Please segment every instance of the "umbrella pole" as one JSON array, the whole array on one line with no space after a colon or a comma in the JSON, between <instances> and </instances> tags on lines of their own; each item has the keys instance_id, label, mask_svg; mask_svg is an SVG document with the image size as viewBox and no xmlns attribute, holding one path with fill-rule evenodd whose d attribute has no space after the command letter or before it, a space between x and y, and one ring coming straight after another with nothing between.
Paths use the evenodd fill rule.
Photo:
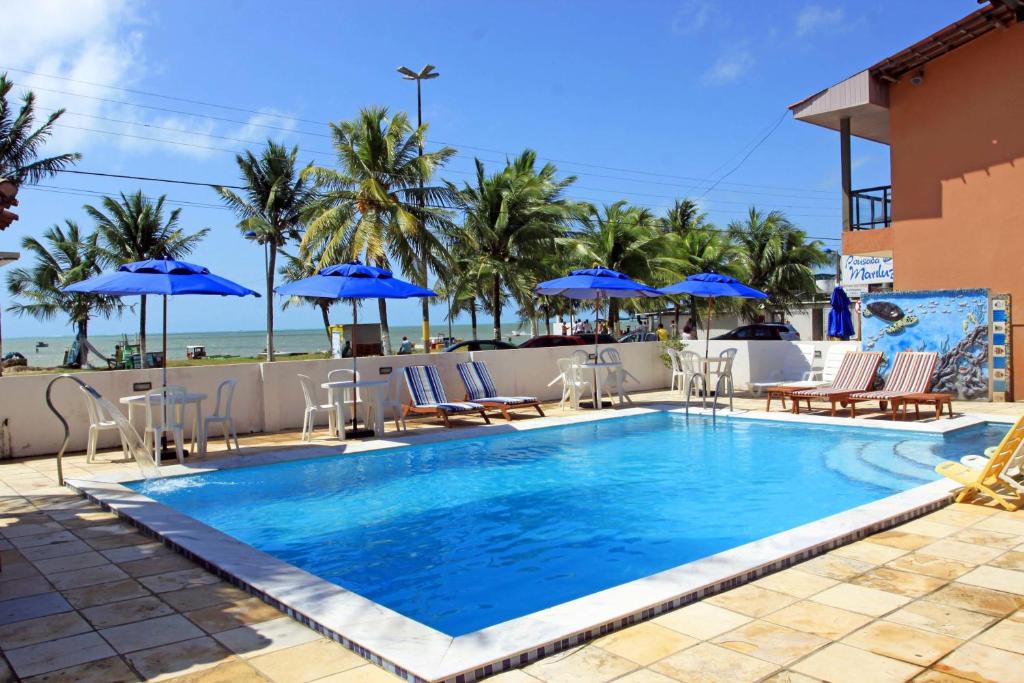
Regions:
<instances>
[{"instance_id":1,"label":"umbrella pole","mask_svg":"<svg viewBox=\"0 0 1024 683\"><path fill-rule=\"evenodd\" d=\"M706 341L705 358L709 358L709 347L710 333L713 311L713 297L708 297L708 317L706 329Z\"/></svg>"},{"instance_id":2,"label":"umbrella pole","mask_svg":"<svg viewBox=\"0 0 1024 683\"><path fill-rule=\"evenodd\" d=\"M352 359L353 381L357 381L357 346L356 342L357 330L357 301L353 298L353 314L352 343ZM352 395L352 431L357 432L357 405L356 394L357 390L353 386Z\"/></svg>"},{"instance_id":3,"label":"umbrella pole","mask_svg":"<svg viewBox=\"0 0 1024 683\"><path fill-rule=\"evenodd\" d=\"M167 388L167 322L168 308L167 295L163 295L162 308L162 348L163 358L162 367L163 365L162 379L163 387Z\"/></svg>"},{"instance_id":4,"label":"umbrella pole","mask_svg":"<svg viewBox=\"0 0 1024 683\"><path fill-rule=\"evenodd\" d=\"M146 369L146 360L145 337L145 331L143 328L141 337L139 338L140 344L140 364L142 369ZM145 295L140 296L140 301L145 301ZM140 306L141 309L141 303Z\"/></svg>"}]
</instances>

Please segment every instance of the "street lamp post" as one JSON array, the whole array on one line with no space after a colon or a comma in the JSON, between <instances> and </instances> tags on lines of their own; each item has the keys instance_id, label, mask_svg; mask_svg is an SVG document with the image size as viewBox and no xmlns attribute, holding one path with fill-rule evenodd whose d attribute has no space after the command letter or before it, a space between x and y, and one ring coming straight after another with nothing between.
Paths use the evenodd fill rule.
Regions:
<instances>
[{"instance_id":1,"label":"street lamp post","mask_svg":"<svg viewBox=\"0 0 1024 683\"><path fill-rule=\"evenodd\" d=\"M404 66L397 69L404 79L416 81L417 97L417 125L418 129L422 127L422 104L421 81L437 78L440 74L434 65L427 64L418 73ZM422 335L425 354L430 352L430 335L429 302L427 298L423 298L421 303L422 307ZM422 247L420 270L418 284L424 287L428 286L427 246L425 242ZM421 222L422 220L422 210L425 204L423 194L423 180L421 176L418 202L421 209ZM423 156L423 145L421 136L419 147L419 155ZM421 229L425 229L425 226L421 225Z\"/></svg>"}]
</instances>

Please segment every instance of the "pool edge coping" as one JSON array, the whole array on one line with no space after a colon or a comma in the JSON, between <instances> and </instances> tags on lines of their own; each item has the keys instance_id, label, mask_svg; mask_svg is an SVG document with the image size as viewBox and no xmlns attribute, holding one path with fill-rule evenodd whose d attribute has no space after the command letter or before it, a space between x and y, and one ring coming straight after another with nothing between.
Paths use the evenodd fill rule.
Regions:
<instances>
[{"instance_id":1,"label":"pool edge coping","mask_svg":"<svg viewBox=\"0 0 1024 683\"><path fill-rule=\"evenodd\" d=\"M116 477L68 480L70 487L217 574L374 663L410 681L466 683L531 662L767 575L945 506L957 484L946 481L935 481L688 563L458 637L448 636L259 550L122 485L122 481L138 478ZM235 467L339 455L337 446L325 446L319 456L308 451L288 457L261 455L229 459L198 468L172 466L167 476ZM343 452L362 453L387 448L503 433L483 426L406 438L399 442L384 440ZM516 431L661 412L681 412L675 405L661 405L602 414L533 420L512 429ZM913 429L908 431L942 433L994 419L969 416L944 421L941 429ZM777 415L737 413L724 413L724 417L776 419ZM819 415L794 421L826 424ZM849 419L834 418L839 425L852 426ZM890 425L876 423L878 428L893 430ZM919 423L917 427L932 427L935 423Z\"/></svg>"}]
</instances>

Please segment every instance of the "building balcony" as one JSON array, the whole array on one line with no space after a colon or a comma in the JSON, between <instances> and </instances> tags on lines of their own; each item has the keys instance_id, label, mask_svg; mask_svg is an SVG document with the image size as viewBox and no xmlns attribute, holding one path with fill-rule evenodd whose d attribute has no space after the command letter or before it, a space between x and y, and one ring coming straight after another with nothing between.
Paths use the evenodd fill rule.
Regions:
<instances>
[{"instance_id":1,"label":"building balcony","mask_svg":"<svg viewBox=\"0 0 1024 683\"><path fill-rule=\"evenodd\" d=\"M850 230L866 230L890 227L892 216L891 206L892 194L892 186L880 186L850 191L850 211L851 219Z\"/></svg>"}]
</instances>

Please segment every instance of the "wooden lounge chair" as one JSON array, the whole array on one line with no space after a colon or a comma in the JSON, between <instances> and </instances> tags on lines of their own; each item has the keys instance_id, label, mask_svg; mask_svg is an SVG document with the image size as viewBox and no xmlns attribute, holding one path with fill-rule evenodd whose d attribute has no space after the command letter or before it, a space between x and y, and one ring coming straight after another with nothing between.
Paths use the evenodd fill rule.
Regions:
<instances>
[{"instance_id":1,"label":"wooden lounge chair","mask_svg":"<svg viewBox=\"0 0 1024 683\"><path fill-rule=\"evenodd\" d=\"M892 401L906 395L927 393L931 383L932 372L938 356L937 352L921 352L903 351L895 354L893 358L893 364L884 388L876 391L869 391L853 394L841 400L849 405L850 417L856 418L856 404L860 402L879 401L880 410L885 410L887 402L893 402L892 411L892 419L896 420L896 409L897 403Z\"/></svg>"},{"instance_id":2,"label":"wooden lounge chair","mask_svg":"<svg viewBox=\"0 0 1024 683\"><path fill-rule=\"evenodd\" d=\"M1008 431L991 456L981 469L974 469L959 462L945 461L935 467L936 472L965 486L957 495L956 502L964 502L979 495L987 496L1007 510L1014 511L1020 507L1019 503L1009 500L1011 495L1019 501L1021 497L1019 484L1010 479L1007 471L1015 465L1019 466L1024 456L1024 416L1021 416Z\"/></svg>"},{"instance_id":3,"label":"wooden lounge chair","mask_svg":"<svg viewBox=\"0 0 1024 683\"><path fill-rule=\"evenodd\" d=\"M832 384L829 386L792 392L791 397L793 401L793 413L799 413L799 400L806 400L809 406L811 400L828 400L831 404L831 415L836 416L837 405L853 394L870 390L876 378L878 367L882 358L882 352L850 352L845 354Z\"/></svg>"},{"instance_id":4,"label":"wooden lounge chair","mask_svg":"<svg viewBox=\"0 0 1024 683\"><path fill-rule=\"evenodd\" d=\"M410 402L403 406L402 420L410 413L438 415L446 427L450 427L449 416L457 414L479 413L486 423L491 424L483 405L473 402L448 402L436 366L424 365L412 365L404 368L404 373L410 396Z\"/></svg>"},{"instance_id":5,"label":"wooden lounge chair","mask_svg":"<svg viewBox=\"0 0 1024 683\"><path fill-rule=\"evenodd\" d=\"M489 408L499 409L506 420L511 422L510 408L535 408L540 416L544 416L539 400L532 396L505 396L499 395L486 363L479 361L471 361L457 364L457 368L461 379L466 390L466 401L477 403Z\"/></svg>"}]
</instances>

